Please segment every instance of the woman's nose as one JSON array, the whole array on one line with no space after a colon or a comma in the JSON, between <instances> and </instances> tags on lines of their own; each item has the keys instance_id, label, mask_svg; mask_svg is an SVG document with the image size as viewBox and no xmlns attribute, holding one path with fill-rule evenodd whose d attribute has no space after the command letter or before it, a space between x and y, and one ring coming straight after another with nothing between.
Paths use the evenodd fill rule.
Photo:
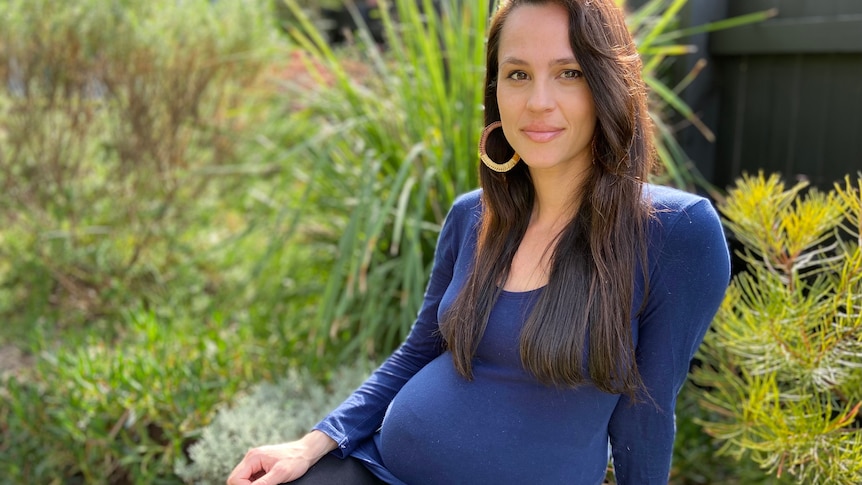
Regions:
<instances>
[{"instance_id":1,"label":"woman's nose","mask_svg":"<svg viewBox=\"0 0 862 485\"><path fill-rule=\"evenodd\" d=\"M527 104L527 108L533 111L546 111L552 109L555 104L553 91L551 86L543 82L535 82L532 85Z\"/></svg>"}]
</instances>

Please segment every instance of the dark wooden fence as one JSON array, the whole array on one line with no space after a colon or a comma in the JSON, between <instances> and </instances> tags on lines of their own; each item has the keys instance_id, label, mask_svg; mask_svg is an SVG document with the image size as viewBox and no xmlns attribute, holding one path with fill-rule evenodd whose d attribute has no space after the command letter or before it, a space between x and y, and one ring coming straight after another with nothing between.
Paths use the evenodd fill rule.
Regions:
<instances>
[{"instance_id":1,"label":"dark wooden fence","mask_svg":"<svg viewBox=\"0 0 862 485\"><path fill-rule=\"evenodd\" d=\"M692 128L681 130L679 139L700 171L718 187L725 188L743 172L779 172L789 181L802 177L824 188L862 169L862 0L691 0L682 23L692 25L771 8L778 8L778 16L765 22L695 37L693 41L701 51L678 65L679 73L687 71L697 58L707 57L709 67L685 94L685 98L717 135L715 143L708 142Z\"/></svg>"}]
</instances>

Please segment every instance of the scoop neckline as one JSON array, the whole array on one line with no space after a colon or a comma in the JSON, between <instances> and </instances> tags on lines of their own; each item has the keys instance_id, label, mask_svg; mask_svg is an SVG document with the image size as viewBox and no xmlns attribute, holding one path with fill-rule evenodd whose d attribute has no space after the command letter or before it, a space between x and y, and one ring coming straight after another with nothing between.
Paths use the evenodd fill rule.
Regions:
<instances>
[{"instance_id":1,"label":"scoop neckline","mask_svg":"<svg viewBox=\"0 0 862 485\"><path fill-rule=\"evenodd\" d=\"M503 295L516 297L519 296L529 296L539 292L548 286L546 285L529 290L517 291L507 290L500 287L500 294Z\"/></svg>"}]
</instances>

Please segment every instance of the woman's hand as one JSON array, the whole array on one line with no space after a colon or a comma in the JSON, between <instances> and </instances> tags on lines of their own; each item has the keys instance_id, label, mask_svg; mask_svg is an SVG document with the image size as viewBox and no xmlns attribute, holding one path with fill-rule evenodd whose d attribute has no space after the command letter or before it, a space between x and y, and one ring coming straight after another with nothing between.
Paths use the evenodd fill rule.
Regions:
<instances>
[{"instance_id":1,"label":"woman's hand","mask_svg":"<svg viewBox=\"0 0 862 485\"><path fill-rule=\"evenodd\" d=\"M295 480L304 475L320 458L337 447L336 442L323 433L315 430L305 436L299 440L282 444L262 446L249 450L243 459L234 469L227 480L227 485L275 485Z\"/></svg>"}]
</instances>

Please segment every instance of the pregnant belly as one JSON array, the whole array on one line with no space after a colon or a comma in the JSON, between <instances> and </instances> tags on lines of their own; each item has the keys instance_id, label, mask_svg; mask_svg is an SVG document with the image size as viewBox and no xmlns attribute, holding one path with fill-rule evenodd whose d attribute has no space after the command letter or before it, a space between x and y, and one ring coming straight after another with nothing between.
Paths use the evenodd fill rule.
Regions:
<instances>
[{"instance_id":1,"label":"pregnant belly","mask_svg":"<svg viewBox=\"0 0 862 485\"><path fill-rule=\"evenodd\" d=\"M518 369L500 369L478 363L474 365L474 381L467 381L459 376L453 367L450 353L445 353L429 364L407 382L391 403L380 432L380 451L385 466L400 479L409 484L462 483L602 483L607 463L607 421L618 398L587 387L571 391L542 386Z\"/></svg>"}]
</instances>

